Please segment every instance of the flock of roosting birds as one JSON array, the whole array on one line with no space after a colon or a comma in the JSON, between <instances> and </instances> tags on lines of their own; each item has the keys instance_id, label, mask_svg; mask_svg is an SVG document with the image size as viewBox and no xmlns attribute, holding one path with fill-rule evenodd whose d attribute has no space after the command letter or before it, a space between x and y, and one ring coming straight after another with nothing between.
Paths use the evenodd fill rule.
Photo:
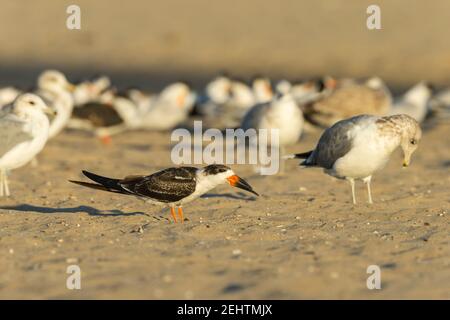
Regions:
<instances>
[{"instance_id":1,"label":"flock of roosting birds","mask_svg":"<svg viewBox=\"0 0 450 320\"><path fill-rule=\"evenodd\" d=\"M294 83L284 80L273 83L266 77L256 77L250 84L222 75L209 82L202 92L197 93L185 83L179 82L170 84L158 93L147 93L135 88L121 92L111 85L110 79L106 75L74 84L70 83L64 74L55 70L46 70L39 75L36 89L27 93L15 87L0 87L0 196L9 196L8 173L12 170L30 163L44 147L48 139L53 138L66 128L90 131L104 143L110 143L111 136L130 130L170 130L185 122L188 117L194 115L220 129L230 128L279 129L279 140L270 142L278 147L283 155L285 147L297 143L303 131L315 127L326 128L314 150L284 157L305 159L301 164L306 167L321 167L328 174L341 179L347 179L351 183L353 203L356 203L354 180L364 180L368 189L368 202L372 202L370 183L372 174L384 166L395 149L400 146L404 153L404 166L409 165L410 159L421 138L420 123L431 117L449 118L450 112L450 89L434 94L425 82L418 83L401 96L395 99L386 85L380 78L374 77L361 81L346 78L338 79L327 76L320 79ZM182 205L202 195L221 183L226 183L257 194L247 182L238 176L228 167L221 164L214 164L201 168L187 167L169 168L147 176L130 176L123 179L112 179L84 171L85 175L96 183L71 181L84 186L111 192L136 196L152 203L168 205L176 223L175 207L178 207L178 218L183 221Z\"/></svg>"}]
</instances>

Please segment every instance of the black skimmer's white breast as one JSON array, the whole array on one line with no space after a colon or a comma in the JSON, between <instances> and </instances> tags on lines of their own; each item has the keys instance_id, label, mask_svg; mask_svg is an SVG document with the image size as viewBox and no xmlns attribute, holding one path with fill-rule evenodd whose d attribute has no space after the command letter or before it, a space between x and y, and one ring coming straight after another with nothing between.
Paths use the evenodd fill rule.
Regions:
<instances>
[{"instance_id":1,"label":"black skimmer's white breast","mask_svg":"<svg viewBox=\"0 0 450 320\"><path fill-rule=\"evenodd\" d=\"M197 198L221 184L228 183L232 186L248 191L256 195L258 195L246 181L235 174L232 169L226 166L214 164L203 168L187 167L177 167L168 168L147 176L129 176L122 179L117 179L100 176L83 170L84 175L96 183L69 180L72 182L90 188L116 193L135 196L145 200L153 204L165 205L170 207L171 213L175 223L176 222L175 207L178 207L178 215L182 222L184 220L182 206L187 203Z\"/></svg>"}]
</instances>

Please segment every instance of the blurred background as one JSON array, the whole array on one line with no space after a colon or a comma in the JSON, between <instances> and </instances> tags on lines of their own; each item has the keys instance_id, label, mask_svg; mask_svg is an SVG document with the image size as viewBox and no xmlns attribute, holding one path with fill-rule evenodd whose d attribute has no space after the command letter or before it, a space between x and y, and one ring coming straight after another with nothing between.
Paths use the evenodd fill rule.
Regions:
<instances>
[{"instance_id":1,"label":"blurred background","mask_svg":"<svg viewBox=\"0 0 450 320\"><path fill-rule=\"evenodd\" d=\"M335 76L364 77L377 74L395 88L405 88L423 79L443 86L450 84L450 44L448 40L450 0L425 1L421 0L323 0L313 1L291 0L272 1L266 0L188 0L167 0L163 1L131 0L126 1L112 0L88 0L66 1L38 0L32 1L2 0L0 14L0 37L2 45L0 51L0 84L32 85L39 72L48 67L56 68L66 72L71 80L95 73L107 73L117 85L136 85L159 88L171 81L187 79L196 85L202 85L218 72L225 71L234 76L248 78L256 74L263 74L273 78L302 79L328 74ZM382 30L367 30L366 25L366 9L371 3L381 6ZM81 7L81 30L66 29L66 7L74 3Z\"/></svg>"}]
</instances>

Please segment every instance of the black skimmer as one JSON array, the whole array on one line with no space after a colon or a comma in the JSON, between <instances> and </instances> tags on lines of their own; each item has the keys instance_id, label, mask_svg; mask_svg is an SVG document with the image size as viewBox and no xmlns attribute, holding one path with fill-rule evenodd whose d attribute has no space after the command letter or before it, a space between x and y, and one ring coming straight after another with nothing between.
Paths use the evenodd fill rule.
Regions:
<instances>
[{"instance_id":1,"label":"black skimmer","mask_svg":"<svg viewBox=\"0 0 450 320\"><path fill-rule=\"evenodd\" d=\"M232 186L242 189L259 196L246 181L235 174L232 169L224 165L214 164L202 168L188 167L173 167L162 170L147 176L129 176L122 179L117 179L100 176L86 171L82 171L84 175L96 183L69 180L70 182L95 189L116 193L135 196L153 204L165 205L169 207L175 223L177 222L175 211L175 207L178 207L178 214L182 223L184 220L182 206L183 205L199 197L222 183L228 183Z\"/></svg>"},{"instance_id":2,"label":"black skimmer","mask_svg":"<svg viewBox=\"0 0 450 320\"><path fill-rule=\"evenodd\" d=\"M99 101L90 102L74 109L73 116L71 120L70 127L77 129L81 129L92 131L99 137L103 143L108 144L111 142L111 136L125 131L138 129L151 130L159 130L163 131L172 129L178 125L188 117L195 100L195 95L187 85L181 82L177 82L170 85L163 89L161 93L150 99L146 99L146 105L141 101L138 105L135 101L137 90L132 91L132 98L129 93L123 94L116 94L110 90L105 92L100 96ZM107 92L109 98L106 100L103 99Z\"/></svg>"}]
</instances>

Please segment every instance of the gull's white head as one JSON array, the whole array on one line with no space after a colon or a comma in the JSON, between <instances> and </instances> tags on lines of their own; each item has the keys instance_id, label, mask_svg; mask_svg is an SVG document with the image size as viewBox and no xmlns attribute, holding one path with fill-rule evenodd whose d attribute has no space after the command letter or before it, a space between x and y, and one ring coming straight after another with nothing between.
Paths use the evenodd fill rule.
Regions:
<instances>
[{"instance_id":1,"label":"gull's white head","mask_svg":"<svg viewBox=\"0 0 450 320\"><path fill-rule=\"evenodd\" d=\"M422 136L422 131L418 122L413 118L405 114L401 114L397 115L394 115L381 118L377 120L377 124L380 125L380 128L385 134L390 135L392 140L397 138L400 140L397 140L404 154L403 165L405 167L409 166L411 159L412 155L418 147L420 141Z\"/></svg>"},{"instance_id":2,"label":"gull's white head","mask_svg":"<svg viewBox=\"0 0 450 320\"><path fill-rule=\"evenodd\" d=\"M382 79L376 76L374 76L366 80L365 85L370 88L376 90L383 89L387 88L386 85Z\"/></svg>"},{"instance_id":3,"label":"gull's white head","mask_svg":"<svg viewBox=\"0 0 450 320\"><path fill-rule=\"evenodd\" d=\"M92 91L97 94L99 94L111 86L111 80L106 76L100 76L90 82L91 86L90 85Z\"/></svg>"},{"instance_id":4,"label":"gull's white head","mask_svg":"<svg viewBox=\"0 0 450 320\"><path fill-rule=\"evenodd\" d=\"M430 98L432 94L432 92L431 88L428 84L424 82L420 82L406 92L404 98L407 101L414 104L425 104Z\"/></svg>"},{"instance_id":5,"label":"gull's white head","mask_svg":"<svg viewBox=\"0 0 450 320\"><path fill-rule=\"evenodd\" d=\"M233 81L231 85L231 96L232 102L236 107L241 108L247 108L254 105L255 103L255 99L252 91L251 88L244 83L239 81Z\"/></svg>"},{"instance_id":6,"label":"gull's white head","mask_svg":"<svg viewBox=\"0 0 450 320\"><path fill-rule=\"evenodd\" d=\"M207 95L214 103L221 104L225 103L229 98L230 96L231 85L231 81L228 77L224 76L219 76L209 83L206 87L206 93Z\"/></svg>"},{"instance_id":7,"label":"gull's white head","mask_svg":"<svg viewBox=\"0 0 450 320\"><path fill-rule=\"evenodd\" d=\"M170 84L170 85L163 89L160 96L162 100L166 102L180 110L189 110L192 108L195 101L195 94L190 90L189 86L181 82Z\"/></svg>"},{"instance_id":8,"label":"gull's white head","mask_svg":"<svg viewBox=\"0 0 450 320\"><path fill-rule=\"evenodd\" d=\"M275 87L277 92L282 94L286 94L290 92L292 87L292 84L287 80L280 80L276 85Z\"/></svg>"},{"instance_id":9,"label":"gull's white head","mask_svg":"<svg viewBox=\"0 0 450 320\"><path fill-rule=\"evenodd\" d=\"M70 83L62 72L55 70L45 70L38 78L38 86L40 89L47 90L54 93L58 93L62 91L66 91L73 92L76 87Z\"/></svg>"},{"instance_id":10,"label":"gull's white head","mask_svg":"<svg viewBox=\"0 0 450 320\"><path fill-rule=\"evenodd\" d=\"M54 111L48 107L42 99L38 96L34 94L30 93L26 93L17 97L14 103L14 113L18 115L23 115L32 113L41 112L53 115Z\"/></svg>"},{"instance_id":11,"label":"gull's white head","mask_svg":"<svg viewBox=\"0 0 450 320\"><path fill-rule=\"evenodd\" d=\"M420 141L422 136L422 131L419 124L416 120L409 116L405 115L399 115L403 117L402 121L405 123L402 131L400 144L403 151L404 157L403 166L405 167L409 166L411 159L412 155L418 147Z\"/></svg>"},{"instance_id":12,"label":"gull's white head","mask_svg":"<svg viewBox=\"0 0 450 320\"><path fill-rule=\"evenodd\" d=\"M269 79L267 78L262 77L258 77L253 80L252 85L253 90L255 97L257 103L262 103L270 101L273 97L274 93L273 92L271 83Z\"/></svg>"}]
</instances>

